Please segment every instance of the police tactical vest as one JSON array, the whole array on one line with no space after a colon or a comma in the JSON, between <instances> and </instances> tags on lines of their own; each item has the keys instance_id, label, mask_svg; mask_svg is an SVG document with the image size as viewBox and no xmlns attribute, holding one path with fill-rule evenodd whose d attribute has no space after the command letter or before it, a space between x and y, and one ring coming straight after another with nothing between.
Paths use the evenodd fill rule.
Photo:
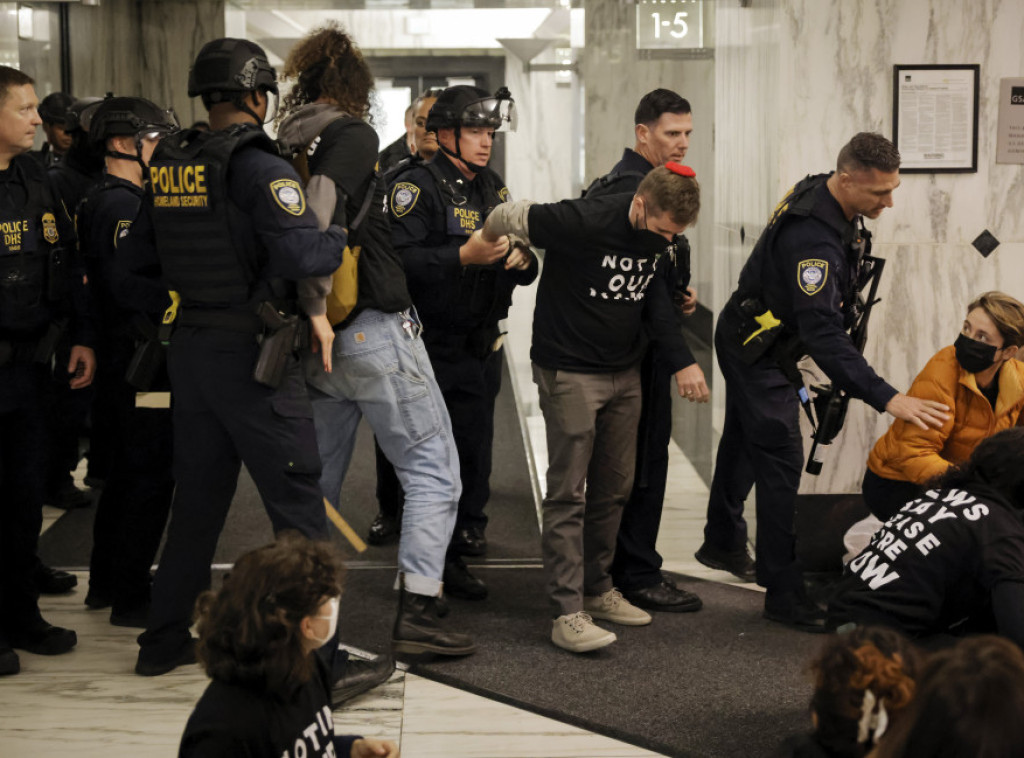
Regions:
<instances>
[{"instance_id":1,"label":"police tactical vest","mask_svg":"<svg viewBox=\"0 0 1024 758\"><path fill-rule=\"evenodd\" d=\"M243 146L253 145L276 155L274 144L262 130L245 125L214 132L186 131L161 139L150 163L150 193L158 253L164 275L170 289L179 292L183 302L203 307L241 306L249 302L259 266L255 249L239 250L231 232L230 218L240 212L228 197L227 172L231 154Z\"/></svg>"},{"instance_id":2,"label":"police tactical vest","mask_svg":"<svg viewBox=\"0 0 1024 758\"><path fill-rule=\"evenodd\" d=\"M45 326L52 319L51 304L65 296L67 276L65 254L56 224L55 207L49 192L43 169L30 156L17 156L10 162L28 198L23 207L16 209L0 208L0 332L34 332Z\"/></svg>"}]
</instances>

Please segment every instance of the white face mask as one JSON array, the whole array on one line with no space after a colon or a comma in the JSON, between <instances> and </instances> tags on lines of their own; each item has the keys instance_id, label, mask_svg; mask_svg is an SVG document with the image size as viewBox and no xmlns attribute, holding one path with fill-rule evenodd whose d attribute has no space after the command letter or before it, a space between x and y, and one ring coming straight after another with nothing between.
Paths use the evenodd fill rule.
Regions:
<instances>
[{"instance_id":1,"label":"white face mask","mask_svg":"<svg viewBox=\"0 0 1024 758\"><path fill-rule=\"evenodd\" d=\"M330 616L314 616L311 618L329 620L329 628L325 638L313 637L311 639L320 645L324 645L334 637L337 627L340 604L340 597L334 597L327 601L330 607Z\"/></svg>"}]
</instances>

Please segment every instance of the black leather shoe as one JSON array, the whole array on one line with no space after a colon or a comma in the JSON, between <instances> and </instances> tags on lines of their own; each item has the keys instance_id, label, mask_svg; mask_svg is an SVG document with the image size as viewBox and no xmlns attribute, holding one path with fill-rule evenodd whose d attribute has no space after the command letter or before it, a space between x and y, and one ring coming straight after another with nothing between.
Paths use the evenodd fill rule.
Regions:
<instances>
[{"instance_id":1,"label":"black leather shoe","mask_svg":"<svg viewBox=\"0 0 1024 758\"><path fill-rule=\"evenodd\" d=\"M110 607L112 605L112 601L108 595L104 594L100 591L90 588L88 591L84 601L85 605L91 610L98 610Z\"/></svg>"},{"instance_id":2,"label":"black leather shoe","mask_svg":"<svg viewBox=\"0 0 1024 758\"><path fill-rule=\"evenodd\" d=\"M194 638L190 638L186 645L179 650L176 655L169 658L157 660L144 657L144 653L141 649L134 669L137 674L143 676L157 676L165 674L180 666L192 664L196 662Z\"/></svg>"},{"instance_id":3,"label":"black leather shoe","mask_svg":"<svg viewBox=\"0 0 1024 758\"><path fill-rule=\"evenodd\" d=\"M460 555L473 556L481 556L487 553L487 542L483 528L479 527L456 528L452 537L450 547L452 551Z\"/></svg>"},{"instance_id":4,"label":"black leather shoe","mask_svg":"<svg viewBox=\"0 0 1024 758\"><path fill-rule=\"evenodd\" d=\"M395 543L399 540L401 530L399 521L389 517L379 512L369 528L366 540L367 543L377 546Z\"/></svg>"},{"instance_id":5,"label":"black leather shoe","mask_svg":"<svg viewBox=\"0 0 1024 758\"><path fill-rule=\"evenodd\" d=\"M49 595L64 594L71 591L78 583L77 577L68 572L55 569L38 562L33 575L33 580L38 591L42 594Z\"/></svg>"},{"instance_id":6,"label":"black leather shoe","mask_svg":"<svg viewBox=\"0 0 1024 758\"><path fill-rule=\"evenodd\" d=\"M444 592L450 596L467 600L484 600L488 594L488 589L485 583L471 573L460 556L451 556L446 559L443 576Z\"/></svg>"},{"instance_id":7,"label":"black leather shoe","mask_svg":"<svg viewBox=\"0 0 1024 758\"><path fill-rule=\"evenodd\" d=\"M127 608L117 607L112 609L109 620L111 624L115 626L146 629L149 610L149 604Z\"/></svg>"},{"instance_id":8,"label":"black leather shoe","mask_svg":"<svg viewBox=\"0 0 1024 758\"><path fill-rule=\"evenodd\" d=\"M383 656L373 660L366 660L349 657L344 676L333 684L331 697L332 707L337 708L345 702L387 681L395 669L394 661L388 656Z\"/></svg>"},{"instance_id":9,"label":"black leather shoe","mask_svg":"<svg viewBox=\"0 0 1024 758\"><path fill-rule=\"evenodd\" d=\"M807 597L793 592L786 593L766 593L763 617L797 630L813 633L824 633L826 629L826 612Z\"/></svg>"},{"instance_id":10,"label":"black leather shoe","mask_svg":"<svg viewBox=\"0 0 1024 758\"><path fill-rule=\"evenodd\" d=\"M20 669L20 660L17 654L9 647L0 647L0 676L7 676L19 673Z\"/></svg>"},{"instance_id":11,"label":"black leather shoe","mask_svg":"<svg viewBox=\"0 0 1024 758\"><path fill-rule=\"evenodd\" d=\"M452 631L442 624L437 613L437 598L411 593L402 588L400 592L399 610L393 630L392 647L395 652L415 655L427 653L449 656L462 656L472 654L477 648L469 635Z\"/></svg>"},{"instance_id":12,"label":"black leather shoe","mask_svg":"<svg viewBox=\"0 0 1024 758\"><path fill-rule=\"evenodd\" d=\"M660 584L648 587L623 592L624 597L631 603L639 608L661 612L694 612L700 610L703 604L700 598L696 594L679 588L664 579Z\"/></svg>"},{"instance_id":13,"label":"black leather shoe","mask_svg":"<svg viewBox=\"0 0 1024 758\"><path fill-rule=\"evenodd\" d=\"M41 625L23 630L11 631L7 634L10 647L19 649L39 655L57 655L66 653L73 649L77 643L77 635L73 630L57 627L42 621Z\"/></svg>"},{"instance_id":14,"label":"black leather shoe","mask_svg":"<svg viewBox=\"0 0 1024 758\"><path fill-rule=\"evenodd\" d=\"M710 568L727 571L746 582L756 582L755 562L747 550L746 546L739 550L732 552L725 552L709 545L705 542L695 554L695 558L702 564Z\"/></svg>"}]
</instances>

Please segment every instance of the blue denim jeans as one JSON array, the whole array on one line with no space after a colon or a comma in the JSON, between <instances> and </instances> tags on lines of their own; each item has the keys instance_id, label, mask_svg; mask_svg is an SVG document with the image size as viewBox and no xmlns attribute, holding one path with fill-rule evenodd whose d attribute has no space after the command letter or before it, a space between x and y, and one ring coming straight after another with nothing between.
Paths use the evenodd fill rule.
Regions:
<instances>
[{"instance_id":1,"label":"blue denim jeans","mask_svg":"<svg viewBox=\"0 0 1024 758\"><path fill-rule=\"evenodd\" d=\"M333 372L324 373L319 355L307 355L305 365L322 465L321 489L330 502L336 505L351 458L360 418L365 416L387 458L394 466L406 496L399 550L399 567L407 591L433 597L440 593L446 550L453 531L461 489L459 463L450 420L421 338L415 312L386 313L365 309L346 328L337 331L333 347Z\"/></svg>"}]
</instances>

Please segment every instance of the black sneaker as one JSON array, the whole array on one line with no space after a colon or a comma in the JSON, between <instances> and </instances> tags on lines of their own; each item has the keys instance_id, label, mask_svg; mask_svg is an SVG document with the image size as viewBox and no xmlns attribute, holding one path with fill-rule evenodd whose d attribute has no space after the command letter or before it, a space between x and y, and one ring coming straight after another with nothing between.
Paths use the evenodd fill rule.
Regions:
<instances>
[{"instance_id":1,"label":"black sneaker","mask_svg":"<svg viewBox=\"0 0 1024 758\"><path fill-rule=\"evenodd\" d=\"M826 612L806 596L793 592L784 593L766 593L763 617L768 620L776 622L797 630L813 633L826 633Z\"/></svg>"},{"instance_id":2,"label":"black sneaker","mask_svg":"<svg viewBox=\"0 0 1024 758\"><path fill-rule=\"evenodd\" d=\"M705 542L695 554L696 560L709 568L726 571L746 582L756 582L755 563L744 544L742 549L732 552L726 552L712 546Z\"/></svg>"},{"instance_id":3,"label":"black sneaker","mask_svg":"<svg viewBox=\"0 0 1024 758\"><path fill-rule=\"evenodd\" d=\"M444 593L450 596L467 600L485 600L488 594L488 588L482 580L472 574L460 556L449 556L445 562L443 577Z\"/></svg>"},{"instance_id":4,"label":"black sneaker","mask_svg":"<svg viewBox=\"0 0 1024 758\"><path fill-rule=\"evenodd\" d=\"M350 656L347 661L345 673L342 678L333 683L331 697L332 708L337 708L345 702L386 682L395 670L394 660L389 656L382 656L373 660L366 660L354 658Z\"/></svg>"},{"instance_id":5,"label":"black sneaker","mask_svg":"<svg viewBox=\"0 0 1024 758\"><path fill-rule=\"evenodd\" d=\"M174 655L168 658L160 660L144 657L144 653L141 649L134 671L139 675L149 677L163 675L180 666L196 663L195 646L195 638L190 638L186 644Z\"/></svg>"}]
</instances>

